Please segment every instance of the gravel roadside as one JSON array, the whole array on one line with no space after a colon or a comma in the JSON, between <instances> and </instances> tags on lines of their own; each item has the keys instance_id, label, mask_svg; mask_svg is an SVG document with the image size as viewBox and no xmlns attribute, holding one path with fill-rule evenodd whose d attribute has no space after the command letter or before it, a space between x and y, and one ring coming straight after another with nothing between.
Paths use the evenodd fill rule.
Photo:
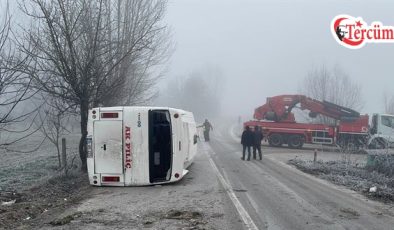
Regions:
<instances>
[{"instance_id":1,"label":"gravel roadside","mask_svg":"<svg viewBox=\"0 0 394 230\"><path fill-rule=\"evenodd\" d=\"M189 169L191 171L179 182L174 184L140 187L94 187L91 191L89 198L58 215L42 222L40 229L243 229L241 221L225 192L219 182L216 175L210 165L207 157L203 152L202 146L199 144L199 151L193 164Z\"/></svg>"}]
</instances>

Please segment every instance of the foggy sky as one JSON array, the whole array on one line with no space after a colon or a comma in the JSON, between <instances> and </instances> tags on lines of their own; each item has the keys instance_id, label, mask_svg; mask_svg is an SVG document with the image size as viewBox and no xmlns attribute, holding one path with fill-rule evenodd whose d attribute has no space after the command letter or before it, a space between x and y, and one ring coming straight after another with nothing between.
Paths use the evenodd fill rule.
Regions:
<instances>
[{"instance_id":1,"label":"foggy sky","mask_svg":"<svg viewBox=\"0 0 394 230\"><path fill-rule=\"evenodd\" d=\"M394 66L394 44L367 44L359 50L353 50L340 46L334 39L329 28L332 19L339 14L346 14L361 18L369 24L373 21L380 21L385 25L394 25L394 3L390 1L317 1L313 0L305 1L219 0L170 0L165 21L171 26L176 47L167 72L160 85L165 85L167 81L173 77L184 75L208 65L215 66L221 69L225 78L224 85L223 113L235 116L241 114L252 115L254 108L265 103L265 98L271 96L297 93L301 83L308 71L323 64L330 68L338 64L354 80L361 84L363 98L365 102L362 113L384 112L383 92L394 94L393 70Z\"/></svg>"}]
</instances>

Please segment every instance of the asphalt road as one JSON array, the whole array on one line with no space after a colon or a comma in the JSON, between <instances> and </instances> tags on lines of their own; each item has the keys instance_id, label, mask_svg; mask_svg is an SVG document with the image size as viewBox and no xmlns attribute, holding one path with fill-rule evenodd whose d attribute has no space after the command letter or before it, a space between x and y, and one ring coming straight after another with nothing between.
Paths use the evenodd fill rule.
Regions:
<instances>
[{"instance_id":1,"label":"asphalt road","mask_svg":"<svg viewBox=\"0 0 394 230\"><path fill-rule=\"evenodd\" d=\"M235 195L237 200L253 223L245 226L246 229L290 229L294 230L301 229L394 229L394 210L392 205L387 205L368 200L361 195L347 189L339 187L301 172L283 162L292 155L309 156L313 154L311 150L294 150L282 148L263 147L263 160L241 161L241 147L237 138L227 125L214 131L210 143L204 143L205 150L219 170L225 181ZM234 209L238 206L234 205Z\"/></svg>"},{"instance_id":2,"label":"asphalt road","mask_svg":"<svg viewBox=\"0 0 394 230\"><path fill-rule=\"evenodd\" d=\"M286 164L287 160L295 157L312 159L314 151L263 147L263 160L241 161L241 147L237 136L231 126L216 127L210 142L203 142L198 145L198 153L189 173L178 183L159 186L129 187L92 187L86 199L66 210L54 214L52 209L45 213L47 217L41 219L37 229L199 229L287 229L292 230L303 229L394 229L394 221L393 206L371 201L359 194L301 172ZM339 153L319 152L318 159L331 160L339 157ZM355 155L353 160L363 161L365 155ZM49 223L60 223L55 226Z\"/></svg>"}]
</instances>

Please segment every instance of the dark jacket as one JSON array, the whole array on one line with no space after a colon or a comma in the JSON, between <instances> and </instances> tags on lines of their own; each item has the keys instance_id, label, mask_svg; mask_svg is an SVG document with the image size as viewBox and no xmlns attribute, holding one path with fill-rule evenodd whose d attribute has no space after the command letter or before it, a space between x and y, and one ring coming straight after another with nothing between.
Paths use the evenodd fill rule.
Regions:
<instances>
[{"instance_id":1,"label":"dark jacket","mask_svg":"<svg viewBox=\"0 0 394 230\"><path fill-rule=\"evenodd\" d=\"M252 131L250 130L246 130L244 131L243 131L241 139L241 144L244 145L249 146L253 146L254 142L254 135Z\"/></svg>"},{"instance_id":2,"label":"dark jacket","mask_svg":"<svg viewBox=\"0 0 394 230\"><path fill-rule=\"evenodd\" d=\"M203 124L204 128L204 131L210 132L208 131L213 130L213 128L211 124L209 123L211 122L205 121Z\"/></svg>"},{"instance_id":3,"label":"dark jacket","mask_svg":"<svg viewBox=\"0 0 394 230\"><path fill-rule=\"evenodd\" d=\"M260 145L262 140L263 140L263 134L259 129L258 131L254 131L254 145Z\"/></svg>"}]
</instances>

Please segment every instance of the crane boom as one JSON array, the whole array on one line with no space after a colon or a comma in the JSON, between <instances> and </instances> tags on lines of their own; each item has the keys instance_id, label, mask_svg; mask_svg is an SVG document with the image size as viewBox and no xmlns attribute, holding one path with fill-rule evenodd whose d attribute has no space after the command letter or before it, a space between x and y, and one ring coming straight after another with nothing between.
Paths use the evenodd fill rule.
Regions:
<instances>
[{"instance_id":1,"label":"crane boom","mask_svg":"<svg viewBox=\"0 0 394 230\"><path fill-rule=\"evenodd\" d=\"M267 98L266 104L263 105L255 109L254 118L260 120L268 120L286 122L295 122L294 116L291 110L298 104L300 104L301 111L306 109L310 111L309 115L312 117L316 117L319 114L332 118L336 120L347 120L356 119L360 117L360 113L349 108L343 107L327 101L321 101L308 97L304 95L281 95Z\"/></svg>"}]
</instances>

